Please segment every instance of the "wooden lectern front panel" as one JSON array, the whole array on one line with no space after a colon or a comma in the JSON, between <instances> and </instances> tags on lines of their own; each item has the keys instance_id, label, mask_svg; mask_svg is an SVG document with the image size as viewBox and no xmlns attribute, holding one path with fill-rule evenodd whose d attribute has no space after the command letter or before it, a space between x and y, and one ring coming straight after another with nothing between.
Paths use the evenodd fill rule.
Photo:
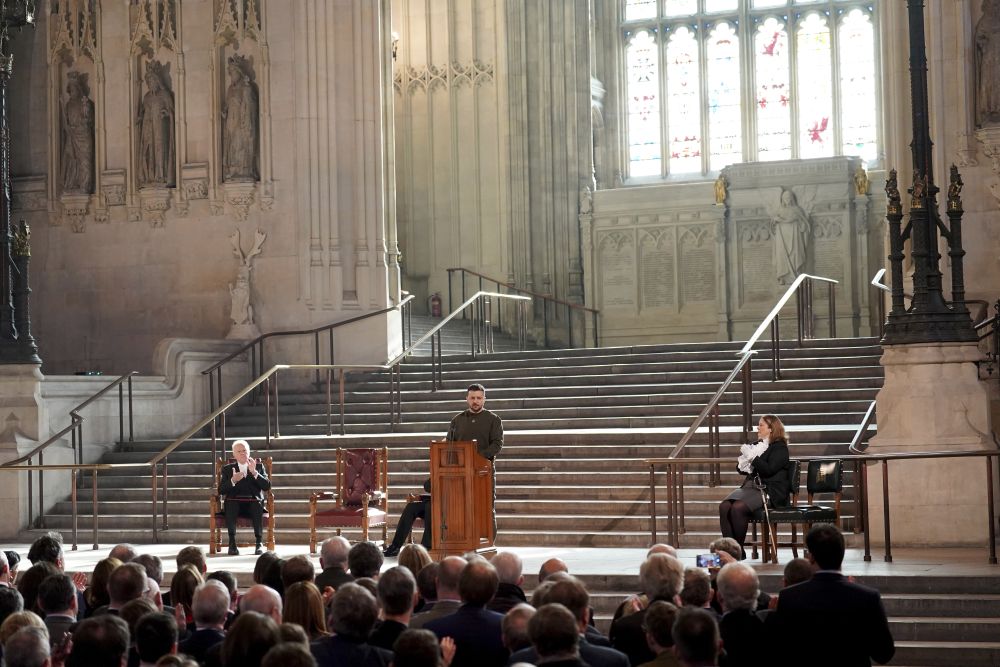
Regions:
<instances>
[{"instance_id":1,"label":"wooden lectern front panel","mask_svg":"<svg viewBox=\"0 0 1000 667\"><path fill-rule=\"evenodd\" d=\"M431 442L431 462L432 508L434 524L432 549L437 557L443 554L458 554L479 548L483 539L492 542L492 468L489 461L479 455L474 442L453 441Z\"/></svg>"}]
</instances>

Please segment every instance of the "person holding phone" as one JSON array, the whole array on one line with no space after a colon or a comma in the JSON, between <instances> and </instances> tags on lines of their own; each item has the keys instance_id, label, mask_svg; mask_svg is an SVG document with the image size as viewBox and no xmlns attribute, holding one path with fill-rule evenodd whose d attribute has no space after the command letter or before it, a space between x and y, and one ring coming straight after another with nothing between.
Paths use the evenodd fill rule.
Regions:
<instances>
[{"instance_id":1,"label":"person holding phone","mask_svg":"<svg viewBox=\"0 0 1000 667\"><path fill-rule=\"evenodd\" d=\"M756 512L763 508L764 502L761 490L757 485L758 480L762 483L772 507L784 505L787 501L790 489L785 469L789 461L787 437L783 423L776 415L763 415L758 422L758 442L742 446L737 468L745 477L741 486L729 494L719 505L720 528L723 536L733 538L739 543L742 553L742 559L746 557L744 546L749 523Z\"/></svg>"},{"instance_id":2,"label":"person holding phone","mask_svg":"<svg viewBox=\"0 0 1000 667\"><path fill-rule=\"evenodd\" d=\"M232 446L232 452L236 462L227 465L223 468L218 492L225 497L224 509L229 540L228 555L239 555L235 537L237 518L241 516L249 517L253 528L256 543L255 554L259 555L263 552L262 545L262 524L264 493L271 488L263 463L251 457L248 443L244 440L236 440Z\"/></svg>"}]
</instances>

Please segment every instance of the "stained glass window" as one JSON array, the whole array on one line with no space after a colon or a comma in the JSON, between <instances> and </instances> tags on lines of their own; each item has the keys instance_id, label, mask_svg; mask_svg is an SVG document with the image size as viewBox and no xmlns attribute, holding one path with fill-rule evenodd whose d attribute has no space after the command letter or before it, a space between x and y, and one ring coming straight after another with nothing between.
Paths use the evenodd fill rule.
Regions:
<instances>
[{"instance_id":1,"label":"stained glass window","mask_svg":"<svg viewBox=\"0 0 1000 667\"><path fill-rule=\"evenodd\" d=\"M740 57L739 39L732 24L728 22L719 22L709 33L706 50L707 97L709 117L708 121L709 147L709 171L717 171L728 165L742 161L742 153L740 69Z\"/></svg>"},{"instance_id":2,"label":"stained glass window","mask_svg":"<svg viewBox=\"0 0 1000 667\"><path fill-rule=\"evenodd\" d=\"M826 17L814 11L799 22L796 34L797 46L796 62L798 87L797 94L798 107L799 157L807 158L833 156L835 152L832 118L833 112L833 91L831 61L831 36Z\"/></svg>"},{"instance_id":3,"label":"stained glass window","mask_svg":"<svg viewBox=\"0 0 1000 667\"><path fill-rule=\"evenodd\" d=\"M670 35L667 46L667 99L670 173L701 173L701 121L699 59L699 46L694 34L688 27L680 26Z\"/></svg>"},{"instance_id":4,"label":"stained glass window","mask_svg":"<svg viewBox=\"0 0 1000 667\"><path fill-rule=\"evenodd\" d=\"M784 24L774 17L768 17L757 29L754 39L754 62L756 89L755 103L756 107L758 156L759 160L778 160L791 158L791 94L787 32Z\"/></svg>"},{"instance_id":5,"label":"stained glass window","mask_svg":"<svg viewBox=\"0 0 1000 667\"><path fill-rule=\"evenodd\" d=\"M873 26L869 14L859 9L853 9L843 18L839 27L839 54L841 95L845 101L841 110L842 153L860 156L867 161L877 160L877 102L875 80L876 69Z\"/></svg>"},{"instance_id":6,"label":"stained glass window","mask_svg":"<svg viewBox=\"0 0 1000 667\"><path fill-rule=\"evenodd\" d=\"M878 62L875 39L880 0L622 0L624 22L621 27L625 69L624 104L627 121L627 178L711 177L725 166L741 162L850 155L863 157L870 167L878 164L880 149Z\"/></svg>"},{"instance_id":7,"label":"stained glass window","mask_svg":"<svg viewBox=\"0 0 1000 667\"><path fill-rule=\"evenodd\" d=\"M628 101L630 174L634 176L660 175L661 171L660 116L657 45L653 32L644 30L636 33L629 46L627 53L628 81Z\"/></svg>"}]
</instances>

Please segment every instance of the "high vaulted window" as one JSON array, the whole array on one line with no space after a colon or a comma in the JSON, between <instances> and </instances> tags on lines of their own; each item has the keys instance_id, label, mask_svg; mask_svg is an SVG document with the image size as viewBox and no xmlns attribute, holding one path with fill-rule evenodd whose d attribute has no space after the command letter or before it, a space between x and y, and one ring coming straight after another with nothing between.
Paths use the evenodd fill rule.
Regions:
<instances>
[{"instance_id":1,"label":"high vaulted window","mask_svg":"<svg viewBox=\"0 0 1000 667\"><path fill-rule=\"evenodd\" d=\"M628 176L633 179L688 178L707 176L737 162L852 155L862 157L870 166L878 162L880 147L875 0L623 0L621 31L624 51Z\"/></svg>"}]
</instances>

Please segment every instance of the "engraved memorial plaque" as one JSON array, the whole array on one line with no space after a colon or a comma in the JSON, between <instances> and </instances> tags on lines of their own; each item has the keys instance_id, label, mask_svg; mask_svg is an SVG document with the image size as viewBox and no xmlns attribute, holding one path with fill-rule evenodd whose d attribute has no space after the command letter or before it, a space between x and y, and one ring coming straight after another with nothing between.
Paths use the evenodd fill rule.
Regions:
<instances>
[{"instance_id":1,"label":"engraved memorial plaque","mask_svg":"<svg viewBox=\"0 0 1000 667\"><path fill-rule=\"evenodd\" d=\"M598 255L602 303L604 308L631 308L636 306L636 261L633 234L628 232L611 232L601 237Z\"/></svg>"},{"instance_id":2,"label":"engraved memorial plaque","mask_svg":"<svg viewBox=\"0 0 1000 667\"><path fill-rule=\"evenodd\" d=\"M675 275L675 262L672 232L668 230L651 230L643 233L640 249L640 264L642 309L670 307L674 305Z\"/></svg>"},{"instance_id":3,"label":"engraved memorial plaque","mask_svg":"<svg viewBox=\"0 0 1000 667\"><path fill-rule=\"evenodd\" d=\"M688 227L683 231L680 241L680 274L681 304L701 302L716 302L716 258L715 243L708 226Z\"/></svg>"}]
</instances>

